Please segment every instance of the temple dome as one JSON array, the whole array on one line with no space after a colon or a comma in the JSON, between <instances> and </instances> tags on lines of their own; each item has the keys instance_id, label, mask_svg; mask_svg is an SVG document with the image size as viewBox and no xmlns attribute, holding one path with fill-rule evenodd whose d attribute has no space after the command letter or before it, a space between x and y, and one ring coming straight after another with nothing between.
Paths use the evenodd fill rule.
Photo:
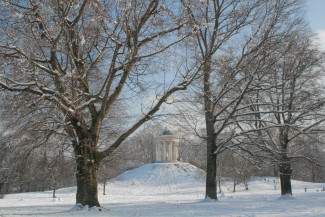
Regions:
<instances>
[{"instance_id":1,"label":"temple dome","mask_svg":"<svg viewBox=\"0 0 325 217\"><path fill-rule=\"evenodd\" d=\"M165 131L160 132L157 136L157 137L164 136L175 136L175 134L174 133L167 129L163 130Z\"/></svg>"}]
</instances>

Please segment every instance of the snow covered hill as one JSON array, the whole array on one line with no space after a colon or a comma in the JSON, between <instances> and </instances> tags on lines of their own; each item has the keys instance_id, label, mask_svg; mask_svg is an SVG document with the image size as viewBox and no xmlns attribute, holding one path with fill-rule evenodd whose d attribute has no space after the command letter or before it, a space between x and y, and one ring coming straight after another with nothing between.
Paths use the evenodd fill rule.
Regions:
<instances>
[{"instance_id":1,"label":"snow covered hill","mask_svg":"<svg viewBox=\"0 0 325 217\"><path fill-rule=\"evenodd\" d=\"M170 217L175 216L179 217L216 216L305 216L325 216L325 192L320 190L325 187L325 183L309 183L297 181L293 181L293 197L284 199L280 197L280 185L274 177L254 177L249 184L249 188L247 192L242 185L237 186L237 192L232 192L232 182L222 182L223 193L216 202L204 201L205 189L205 172L187 163L155 163L141 166L133 170L124 173L109 182L106 187L108 195L102 195L102 187L99 185L99 201L104 208L102 212L85 209L77 212L74 208L76 187L57 190L57 199L51 198L53 192L40 192L24 193L7 195L4 199L0 199L0 217L19 216L87 216L151 216Z\"/></svg>"},{"instance_id":2,"label":"snow covered hill","mask_svg":"<svg viewBox=\"0 0 325 217\"><path fill-rule=\"evenodd\" d=\"M124 183L128 184L130 182L133 184L137 184L154 187L160 186L171 185L178 185L186 183L189 184L189 183L194 184L193 182L201 182L205 180L205 172L202 170L188 163L174 162L176 163L156 163L146 164L139 167L130 171L128 171L116 177L113 181L114 182Z\"/></svg>"},{"instance_id":3,"label":"snow covered hill","mask_svg":"<svg viewBox=\"0 0 325 217\"><path fill-rule=\"evenodd\" d=\"M150 164L146 164L135 169L124 173L112 180L112 184L117 184L124 187L131 185L135 188L148 188L152 189L155 193L173 193L177 192L177 189L183 189L190 188L194 185L201 185L205 180L205 172L202 170L188 163L154 163Z\"/></svg>"},{"instance_id":4,"label":"snow covered hill","mask_svg":"<svg viewBox=\"0 0 325 217\"><path fill-rule=\"evenodd\" d=\"M128 171L114 178L107 186L110 195L114 195L115 198L118 197L118 201L122 202L126 200L137 202L142 201L146 202L151 201L176 201L194 199L200 198L203 196L198 194L197 190L192 186L201 187L205 186L205 172L202 170L188 163L176 162L178 163L158 163L146 164L130 171Z\"/></svg>"}]
</instances>

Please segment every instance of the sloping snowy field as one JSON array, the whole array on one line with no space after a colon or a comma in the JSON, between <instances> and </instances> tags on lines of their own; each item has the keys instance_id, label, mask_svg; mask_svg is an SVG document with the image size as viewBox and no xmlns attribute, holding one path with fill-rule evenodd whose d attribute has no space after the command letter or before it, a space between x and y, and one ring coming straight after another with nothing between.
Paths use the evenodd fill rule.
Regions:
<instances>
[{"instance_id":1,"label":"sloping snowy field","mask_svg":"<svg viewBox=\"0 0 325 217\"><path fill-rule=\"evenodd\" d=\"M254 178L249 184L249 190L245 191L243 185L237 186L237 192L232 192L232 182L226 182L222 184L223 193L219 195L218 201L204 201L205 183L204 172L187 163L161 163L144 165L134 170L125 173L117 177L107 185L107 195L102 195L102 187L99 188L99 200L104 209L100 211L84 209L79 211L74 207L76 188L66 188L58 190L56 199L51 198L52 192L44 192L24 193L7 195L4 199L0 199L0 217L17 216L129 216L182 216L186 217L195 216L299 216L325 216L325 192L321 190L325 184L319 184L293 181L293 187L294 197L280 198L280 187L276 180L271 177L261 178Z\"/></svg>"}]
</instances>

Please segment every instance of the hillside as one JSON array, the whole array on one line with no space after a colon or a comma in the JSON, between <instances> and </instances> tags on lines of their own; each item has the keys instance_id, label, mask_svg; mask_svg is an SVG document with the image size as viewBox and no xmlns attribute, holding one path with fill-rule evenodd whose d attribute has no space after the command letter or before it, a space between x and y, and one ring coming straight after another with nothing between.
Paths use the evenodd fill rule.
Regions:
<instances>
[{"instance_id":1,"label":"hillside","mask_svg":"<svg viewBox=\"0 0 325 217\"><path fill-rule=\"evenodd\" d=\"M141 200L160 201L166 200L166 195L170 200L176 200L176 201L187 198L193 193L193 186L202 187L205 185L205 172L202 170L188 163L182 163L179 162L175 163L158 163L146 164L130 171L125 172L115 178L107 185L107 189L109 189L109 193L116 196L119 195L122 200L126 195L127 199L134 198L131 200L137 201Z\"/></svg>"},{"instance_id":2,"label":"hillside","mask_svg":"<svg viewBox=\"0 0 325 217\"><path fill-rule=\"evenodd\" d=\"M188 163L174 162L176 163L156 163L146 164L139 167L133 170L127 171L113 179L112 182L117 182L126 184L134 181L134 184L140 185L144 185L154 187L168 185L178 185L182 183L186 183L201 182L205 180L205 172L202 170Z\"/></svg>"}]
</instances>

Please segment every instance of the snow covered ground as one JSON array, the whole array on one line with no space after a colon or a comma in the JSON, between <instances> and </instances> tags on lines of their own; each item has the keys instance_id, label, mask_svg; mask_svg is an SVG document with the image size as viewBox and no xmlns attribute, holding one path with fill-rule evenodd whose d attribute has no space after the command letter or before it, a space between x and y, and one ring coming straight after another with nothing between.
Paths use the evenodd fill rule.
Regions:
<instances>
[{"instance_id":1,"label":"snow covered ground","mask_svg":"<svg viewBox=\"0 0 325 217\"><path fill-rule=\"evenodd\" d=\"M102 187L99 188L99 197L100 203L104 207L102 211L88 210L89 209L78 210L74 207L76 188L66 188L58 190L56 199L51 198L53 192L40 192L13 194L7 195L4 199L0 199L0 217L17 216L120 216L182 216L186 217L195 216L250 216L325 216L325 192L320 190L325 187L325 183L319 184L293 181L293 197L281 198L279 182L274 188L276 180L271 177L255 178L249 183L249 190L245 192L243 184L237 187L237 192L232 192L232 182L225 182L222 186L223 192L217 202L204 200L205 185L204 178L204 172L189 164L183 163L168 163L164 164L147 164L118 176L107 185L107 195L102 195Z\"/></svg>"}]
</instances>

